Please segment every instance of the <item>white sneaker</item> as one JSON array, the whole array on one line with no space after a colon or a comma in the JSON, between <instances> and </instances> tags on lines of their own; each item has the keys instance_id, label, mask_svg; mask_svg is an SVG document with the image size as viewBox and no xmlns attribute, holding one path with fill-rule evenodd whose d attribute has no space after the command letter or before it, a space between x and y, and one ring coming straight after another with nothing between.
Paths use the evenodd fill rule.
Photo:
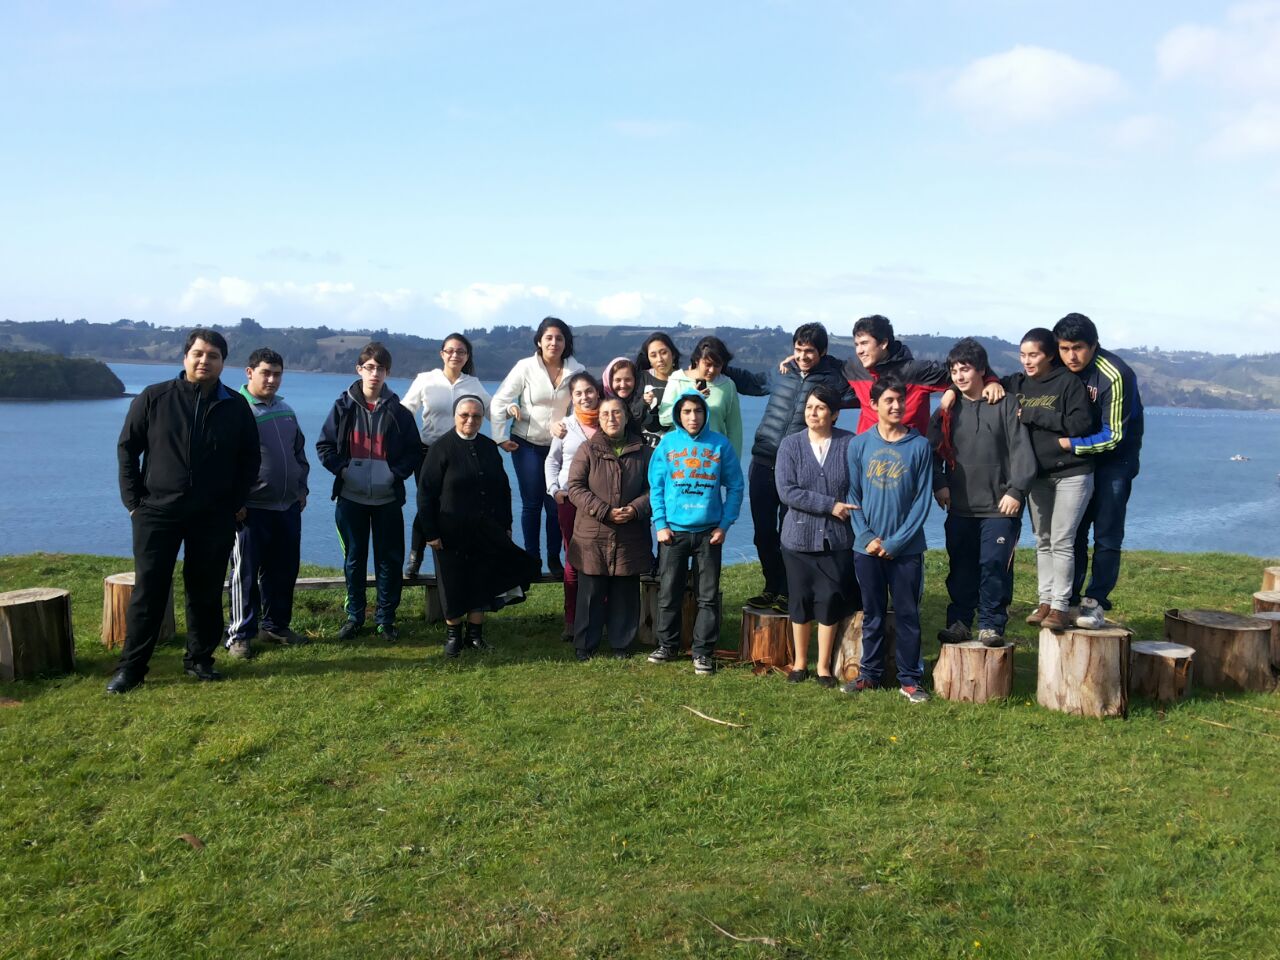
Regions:
<instances>
[{"instance_id":1,"label":"white sneaker","mask_svg":"<svg viewBox=\"0 0 1280 960\"><path fill-rule=\"evenodd\" d=\"M1105 612L1097 601L1091 598L1084 598L1081 602L1078 615L1075 620L1075 626L1084 629L1100 629L1106 626L1106 619Z\"/></svg>"}]
</instances>

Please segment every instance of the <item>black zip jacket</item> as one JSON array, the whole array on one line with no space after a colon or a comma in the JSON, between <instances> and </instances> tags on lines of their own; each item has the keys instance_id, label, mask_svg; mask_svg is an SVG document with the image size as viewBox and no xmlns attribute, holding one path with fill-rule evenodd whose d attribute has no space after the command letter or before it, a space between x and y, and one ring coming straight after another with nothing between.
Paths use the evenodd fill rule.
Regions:
<instances>
[{"instance_id":1,"label":"black zip jacket","mask_svg":"<svg viewBox=\"0 0 1280 960\"><path fill-rule=\"evenodd\" d=\"M1039 470L1028 429L1018 421L1018 400L1010 393L993 405L981 398L975 401L959 395L950 412L950 434L955 463L948 463L939 450L942 439L942 410L933 413L928 439L934 450L933 490L948 488L950 492L950 512L956 516L990 518L1000 516L999 503L1003 496L1010 495L1025 504L1027 493Z\"/></svg>"},{"instance_id":2,"label":"black zip jacket","mask_svg":"<svg viewBox=\"0 0 1280 960\"><path fill-rule=\"evenodd\" d=\"M401 405L398 396L384 384L378 402L383 405L386 416L381 419L387 464L393 477L398 503L403 505L406 499L405 480L414 474L422 458L420 436L413 415ZM332 500L339 498L343 485L342 472L350 463L350 440L357 417L370 418L370 413L364 404L361 381L357 380L335 402L321 430L316 449L322 465L335 475L331 495Z\"/></svg>"},{"instance_id":3,"label":"black zip jacket","mask_svg":"<svg viewBox=\"0 0 1280 960\"><path fill-rule=\"evenodd\" d=\"M802 377L794 361L788 363L786 372L774 382L765 411L756 432L751 452L752 459L775 462L778 449L783 439L805 427L804 412L809 394L819 385L830 387L840 398L841 408L856 407L858 401L844 371L844 363L829 355L823 355L807 375Z\"/></svg>"},{"instance_id":4,"label":"black zip jacket","mask_svg":"<svg viewBox=\"0 0 1280 960\"><path fill-rule=\"evenodd\" d=\"M1007 391L1017 397L1021 421L1029 430L1039 469L1038 476L1072 476L1093 472L1093 461L1059 446L1059 438L1084 436L1096 429L1097 413L1081 380L1065 367L1058 366L1041 379L1034 379L1021 372L1010 375L1003 381Z\"/></svg>"},{"instance_id":5,"label":"black zip jacket","mask_svg":"<svg viewBox=\"0 0 1280 960\"><path fill-rule=\"evenodd\" d=\"M243 506L260 469L259 436L253 415L243 397L219 382L209 396L202 395L197 385L187 380L183 372L174 379L146 387L131 403L118 442L119 484L123 504L130 513L144 505L150 509L182 513L209 511L236 513Z\"/></svg>"}]
</instances>

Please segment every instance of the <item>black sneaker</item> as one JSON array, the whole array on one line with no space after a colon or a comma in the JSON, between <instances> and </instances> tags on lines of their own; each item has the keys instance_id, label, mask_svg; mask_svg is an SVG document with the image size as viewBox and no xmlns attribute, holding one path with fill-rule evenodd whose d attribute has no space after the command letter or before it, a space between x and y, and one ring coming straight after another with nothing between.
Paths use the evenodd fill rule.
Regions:
<instances>
[{"instance_id":1,"label":"black sneaker","mask_svg":"<svg viewBox=\"0 0 1280 960\"><path fill-rule=\"evenodd\" d=\"M382 624L377 626L377 635L382 639L389 643L396 643L399 639L399 631L395 624Z\"/></svg>"},{"instance_id":2,"label":"black sneaker","mask_svg":"<svg viewBox=\"0 0 1280 960\"><path fill-rule=\"evenodd\" d=\"M359 621L348 619L341 628L337 631L337 639L340 641L347 641L353 639L359 632L363 624Z\"/></svg>"},{"instance_id":3,"label":"black sneaker","mask_svg":"<svg viewBox=\"0 0 1280 960\"><path fill-rule=\"evenodd\" d=\"M288 627L281 629L260 629L258 636L259 642L271 642L286 645L304 645L310 642L308 638L298 634Z\"/></svg>"},{"instance_id":4,"label":"black sneaker","mask_svg":"<svg viewBox=\"0 0 1280 960\"><path fill-rule=\"evenodd\" d=\"M789 614L789 597L785 594L778 594L775 597L770 609L776 613Z\"/></svg>"},{"instance_id":5,"label":"black sneaker","mask_svg":"<svg viewBox=\"0 0 1280 960\"><path fill-rule=\"evenodd\" d=\"M956 621L937 633L937 637L940 643L947 644L954 644L967 642L973 639L970 627L960 621Z\"/></svg>"},{"instance_id":6,"label":"black sneaker","mask_svg":"<svg viewBox=\"0 0 1280 960\"><path fill-rule=\"evenodd\" d=\"M716 673L716 665L714 659L710 657L694 657L693 660L694 671L696 675L706 676Z\"/></svg>"},{"instance_id":7,"label":"black sneaker","mask_svg":"<svg viewBox=\"0 0 1280 960\"><path fill-rule=\"evenodd\" d=\"M223 675L216 670L211 664L197 663L184 668L185 674L202 682L214 682L223 680Z\"/></svg>"},{"instance_id":8,"label":"black sneaker","mask_svg":"<svg viewBox=\"0 0 1280 960\"><path fill-rule=\"evenodd\" d=\"M848 682L841 687L841 692L848 694L857 694L866 691L871 691L879 689L879 685L870 681L863 677L858 677Z\"/></svg>"},{"instance_id":9,"label":"black sneaker","mask_svg":"<svg viewBox=\"0 0 1280 960\"><path fill-rule=\"evenodd\" d=\"M648 662L657 664L673 662L678 659L678 652L668 647L659 646L652 652L647 657Z\"/></svg>"},{"instance_id":10,"label":"black sneaker","mask_svg":"<svg viewBox=\"0 0 1280 960\"><path fill-rule=\"evenodd\" d=\"M747 600L745 605L762 609L768 609L772 607L776 599L776 595L766 590L760 594Z\"/></svg>"},{"instance_id":11,"label":"black sneaker","mask_svg":"<svg viewBox=\"0 0 1280 960\"><path fill-rule=\"evenodd\" d=\"M583 650L575 650L575 658L578 662L583 663L589 662L592 658L592 654Z\"/></svg>"}]
</instances>

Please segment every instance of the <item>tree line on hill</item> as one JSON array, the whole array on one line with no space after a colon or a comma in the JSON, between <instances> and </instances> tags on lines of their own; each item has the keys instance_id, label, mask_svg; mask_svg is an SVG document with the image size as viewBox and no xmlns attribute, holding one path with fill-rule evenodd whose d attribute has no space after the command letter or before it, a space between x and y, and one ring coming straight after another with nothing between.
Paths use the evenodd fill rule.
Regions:
<instances>
[{"instance_id":1,"label":"tree line on hill","mask_svg":"<svg viewBox=\"0 0 1280 960\"><path fill-rule=\"evenodd\" d=\"M1280 409L1280 353L1240 356L1143 348L1116 350L1136 370L1147 405L1247 409ZM252 349L268 345L282 354L289 369L351 373L359 347L370 338L384 341L394 356L396 375L406 376L438 366L440 338L373 330L335 330L328 327L266 328L250 317L233 324L216 326L230 342L229 367L242 367ZM81 321L0 322L0 351L41 351L62 357L131 362L177 362L188 330L123 319L111 324ZM783 328L696 327L683 324L666 329L685 355L701 336L718 335L735 354L734 365L757 371L771 371L791 347L791 331ZM533 352L533 325L463 329L474 345L477 373L483 380L501 380L517 360ZM599 370L615 356L634 357L642 340L654 328L629 325L575 324L576 357L590 369ZM918 358L943 359L958 336L939 333L901 336ZM41 396L69 396L58 388L106 390L106 382L82 373L72 376L69 368L40 385ZM1018 345L995 337L977 337L987 349L996 372L1004 375L1018 369ZM17 378L22 364L7 360L1 365L0 396L35 395L9 392L11 387L29 390L38 377ZM853 357L851 322L847 331L832 330L831 353L846 360Z\"/></svg>"}]
</instances>

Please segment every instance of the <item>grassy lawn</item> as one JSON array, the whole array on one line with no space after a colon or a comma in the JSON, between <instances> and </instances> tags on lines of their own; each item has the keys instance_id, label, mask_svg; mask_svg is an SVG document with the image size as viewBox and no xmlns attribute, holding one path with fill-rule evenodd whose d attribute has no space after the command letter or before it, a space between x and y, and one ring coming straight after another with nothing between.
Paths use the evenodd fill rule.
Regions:
<instances>
[{"instance_id":1,"label":"grassy lawn","mask_svg":"<svg viewBox=\"0 0 1280 960\"><path fill-rule=\"evenodd\" d=\"M908 704L894 691L847 697L738 668L696 679L690 667L601 660L580 666L559 639L559 588L536 587L531 601L490 620L494 654L444 662L441 627L423 625L421 591L407 591L398 646L368 636L344 647L329 639L341 620L338 593L300 594L294 627L319 641L303 648L271 648L249 663L218 661L229 680L203 686L182 677L179 646L162 647L145 686L123 698L102 693L113 661L100 647L101 577L131 565L117 558L35 555L0 558L0 590L47 584L73 591L79 674L0 687L21 705L0 711L0 957L1027 957L1256 957L1280 955L1280 821L1276 811L1280 697L1199 697L1167 712L1136 703L1127 722L1072 718L1034 706L1035 649L1025 625L1034 577L1027 554L1020 555L1014 616L1020 636L1014 697L997 705ZM1247 610L1264 562L1236 555L1128 554L1117 611L1141 638L1158 638L1166 606ZM736 646L739 606L760 585L752 566L726 569L724 645ZM943 553L931 551L926 581L926 656L943 618ZM747 726L733 730L692 716L682 704Z\"/></svg>"}]
</instances>

